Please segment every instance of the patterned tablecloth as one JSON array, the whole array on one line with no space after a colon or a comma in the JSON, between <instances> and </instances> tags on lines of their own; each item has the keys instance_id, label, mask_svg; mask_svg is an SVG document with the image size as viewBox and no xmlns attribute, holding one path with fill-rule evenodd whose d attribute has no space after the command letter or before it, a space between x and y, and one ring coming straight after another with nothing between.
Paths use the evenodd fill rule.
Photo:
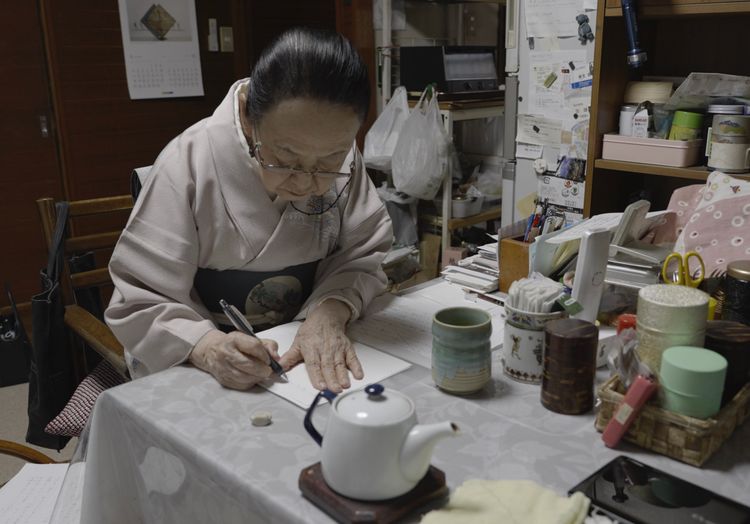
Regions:
<instances>
[{"instance_id":1,"label":"patterned tablecloth","mask_svg":"<svg viewBox=\"0 0 750 524\"><path fill-rule=\"evenodd\" d=\"M320 448L302 428L304 410L262 389L245 392L225 390L210 376L189 366L180 366L106 391L97 402L88 432L81 523L254 522L330 522L329 518L301 495L297 486L300 470L320 460ZM546 410L539 402L539 387L519 383L503 376L499 351L493 352L493 380L480 394L462 398L441 392L433 385L430 370L418 365L383 382L387 388L395 388L415 399L419 422L454 421L461 429L460 437L439 441L431 463L444 471L451 489L472 478L533 480L562 494L621 452L750 506L750 424L745 424L703 468L697 468L625 444L618 450L606 449L594 427L594 415L564 416ZM265 409L273 413L273 423L266 427L253 427L251 413ZM315 426L324 430L329 407L324 405L316 411Z\"/></svg>"}]
</instances>

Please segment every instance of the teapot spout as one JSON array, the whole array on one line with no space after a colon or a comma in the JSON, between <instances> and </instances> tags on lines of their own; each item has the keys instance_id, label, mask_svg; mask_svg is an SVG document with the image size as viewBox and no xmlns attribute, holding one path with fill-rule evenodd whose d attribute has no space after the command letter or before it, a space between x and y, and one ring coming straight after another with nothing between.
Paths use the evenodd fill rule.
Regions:
<instances>
[{"instance_id":1,"label":"teapot spout","mask_svg":"<svg viewBox=\"0 0 750 524\"><path fill-rule=\"evenodd\" d=\"M450 421L431 424L420 424L413 427L403 444L400 455L400 463L403 476L410 481L415 482L422 479L429 467L434 446L439 439L450 436L456 436L460 433L458 426Z\"/></svg>"}]
</instances>

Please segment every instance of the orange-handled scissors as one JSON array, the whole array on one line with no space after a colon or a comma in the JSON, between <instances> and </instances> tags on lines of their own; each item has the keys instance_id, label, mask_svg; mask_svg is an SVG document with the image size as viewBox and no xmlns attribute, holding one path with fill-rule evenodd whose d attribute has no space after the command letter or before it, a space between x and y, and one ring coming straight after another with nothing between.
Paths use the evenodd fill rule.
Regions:
<instances>
[{"instance_id":1,"label":"orange-handled scissors","mask_svg":"<svg viewBox=\"0 0 750 524\"><path fill-rule=\"evenodd\" d=\"M701 256L696 251L689 251L683 255L674 251L668 255L663 264L661 274L663 281L668 284L684 285L695 288L699 286L704 279L705 271L705 265ZM693 266L691 269L691 259L694 259Z\"/></svg>"}]
</instances>

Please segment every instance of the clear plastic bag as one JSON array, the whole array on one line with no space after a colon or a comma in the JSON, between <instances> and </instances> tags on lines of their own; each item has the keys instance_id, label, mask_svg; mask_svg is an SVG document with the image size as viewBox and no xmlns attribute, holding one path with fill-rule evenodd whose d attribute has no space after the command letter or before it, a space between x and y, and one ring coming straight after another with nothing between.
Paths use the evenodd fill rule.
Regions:
<instances>
[{"instance_id":1,"label":"clear plastic bag","mask_svg":"<svg viewBox=\"0 0 750 524\"><path fill-rule=\"evenodd\" d=\"M394 186L400 191L421 199L431 200L435 197L441 185L447 170L451 169L449 139L444 129L438 107L437 97L433 96L425 104L426 89L418 104L410 114L401 131L392 159L392 170Z\"/></svg>"},{"instance_id":2,"label":"clear plastic bag","mask_svg":"<svg viewBox=\"0 0 750 524\"><path fill-rule=\"evenodd\" d=\"M363 156L366 166L388 172L391 168L391 160L403 126L409 115L406 89L402 86L396 89L392 97L371 127L365 137Z\"/></svg>"}]
</instances>

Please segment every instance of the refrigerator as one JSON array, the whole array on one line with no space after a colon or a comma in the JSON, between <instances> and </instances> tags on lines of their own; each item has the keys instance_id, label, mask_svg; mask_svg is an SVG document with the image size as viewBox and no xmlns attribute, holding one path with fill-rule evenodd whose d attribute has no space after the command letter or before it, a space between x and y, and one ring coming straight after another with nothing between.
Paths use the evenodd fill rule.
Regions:
<instances>
[{"instance_id":1,"label":"refrigerator","mask_svg":"<svg viewBox=\"0 0 750 524\"><path fill-rule=\"evenodd\" d=\"M574 51L585 50L586 60L593 63L594 53L594 40L582 45L577 37L553 37L555 42L544 42L542 38L534 38L531 45L527 34L526 13L526 4L537 0L507 0L506 9L505 49L506 55L505 82L505 123L503 137L504 164L502 185L503 203L501 222L503 227L528 217L519 211L518 206L537 192L540 175L534 171L534 160L523 158L516 158L516 143L518 115L531 114L541 114L537 111L532 111L529 106L532 70L530 64L531 52L552 49L562 51ZM553 168L557 165L560 148L544 146L542 155L549 169ZM595 29L596 11L584 11L589 18L592 31ZM584 13L582 0L580 13Z\"/></svg>"}]
</instances>

